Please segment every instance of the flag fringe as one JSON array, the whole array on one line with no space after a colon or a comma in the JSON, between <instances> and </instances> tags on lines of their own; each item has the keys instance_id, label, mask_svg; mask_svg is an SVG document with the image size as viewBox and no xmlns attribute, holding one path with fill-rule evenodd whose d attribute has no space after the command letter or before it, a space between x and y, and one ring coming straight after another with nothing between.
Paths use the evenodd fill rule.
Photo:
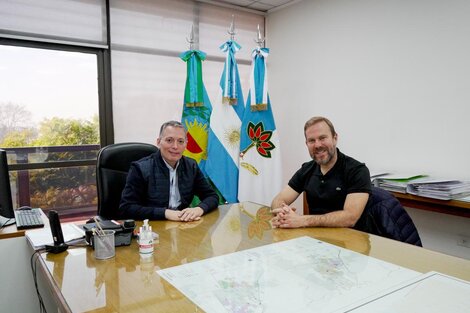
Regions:
<instances>
[{"instance_id":1,"label":"flag fringe","mask_svg":"<svg viewBox=\"0 0 470 313\"><path fill-rule=\"evenodd\" d=\"M258 104L252 105L250 107L252 112L261 111L266 111L268 106L266 105L268 104L260 103L262 104Z\"/></svg>"},{"instance_id":2,"label":"flag fringe","mask_svg":"<svg viewBox=\"0 0 470 313\"><path fill-rule=\"evenodd\" d=\"M223 97L222 100L224 104L235 105L239 104L238 103L238 99L237 98Z\"/></svg>"},{"instance_id":3,"label":"flag fringe","mask_svg":"<svg viewBox=\"0 0 470 313\"><path fill-rule=\"evenodd\" d=\"M200 107L204 106L204 102L187 102L186 105L186 107L190 108L195 107Z\"/></svg>"}]
</instances>

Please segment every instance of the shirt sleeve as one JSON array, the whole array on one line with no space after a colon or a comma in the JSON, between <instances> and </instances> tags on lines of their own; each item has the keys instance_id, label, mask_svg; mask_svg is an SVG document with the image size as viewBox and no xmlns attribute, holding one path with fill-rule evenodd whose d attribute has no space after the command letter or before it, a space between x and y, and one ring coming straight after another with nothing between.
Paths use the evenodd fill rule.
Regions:
<instances>
[{"instance_id":1,"label":"shirt sleeve","mask_svg":"<svg viewBox=\"0 0 470 313\"><path fill-rule=\"evenodd\" d=\"M301 193L305 190L305 186L307 177L310 172L311 172L312 166L311 162L308 162L303 164L301 168L295 173L289 181L288 184L290 187L300 194Z\"/></svg>"},{"instance_id":2,"label":"shirt sleeve","mask_svg":"<svg viewBox=\"0 0 470 313\"><path fill-rule=\"evenodd\" d=\"M372 186L370 178L370 173L368 169L363 162L358 164L349 170L347 175L348 179L347 193L367 193L371 194L372 190Z\"/></svg>"}]
</instances>

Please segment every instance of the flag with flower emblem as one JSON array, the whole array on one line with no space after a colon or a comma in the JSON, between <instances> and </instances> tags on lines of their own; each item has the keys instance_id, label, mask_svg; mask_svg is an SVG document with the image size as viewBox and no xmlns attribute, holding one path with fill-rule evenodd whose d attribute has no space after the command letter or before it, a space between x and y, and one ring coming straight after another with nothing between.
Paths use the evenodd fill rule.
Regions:
<instances>
[{"instance_id":1,"label":"flag with flower emblem","mask_svg":"<svg viewBox=\"0 0 470 313\"><path fill-rule=\"evenodd\" d=\"M211 117L208 145L208 158L206 164L206 173L227 202L232 203L238 202L238 175L239 171L238 166L240 147L240 130L244 109L244 102L235 54L241 47L233 40L229 40L219 47L226 55L224 69L220 81L219 95L214 102Z\"/></svg>"},{"instance_id":2,"label":"flag with flower emblem","mask_svg":"<svg viewBox=\"0 0 470 313\"><path fill-rule=\"evenodd\" d=\"M198 50L189 50L181 53L180 58L187 63L187 74L184 99L184 105L182 115L182 124L186 127L188 140L186 149L183 154L196 160L202 172L206 175L205 167L205 163L207 159L207 152L208 134L210 122L210 118L212 107L202 80L202 61L205 60L206 54Z\"/></svg>"},{"instance_id":3,"label":"flag with flower emblem","mask_svg":"<svg viewBox=\"0 0 470 313\"><path fill-rule=\"evenodd\" d=\"M268 81L266 63L266 59L269 53L269 49L257 47L252 54L252 64L250 82L250 90L248 95L241 127L240 159L239 162L239 180L238 197L240 202L245 201L252 201L260 204L269 205L276 194L281 191L282 183L282 173L279 140L272 111L268 90Z\"/></svg>"}]
</instances>

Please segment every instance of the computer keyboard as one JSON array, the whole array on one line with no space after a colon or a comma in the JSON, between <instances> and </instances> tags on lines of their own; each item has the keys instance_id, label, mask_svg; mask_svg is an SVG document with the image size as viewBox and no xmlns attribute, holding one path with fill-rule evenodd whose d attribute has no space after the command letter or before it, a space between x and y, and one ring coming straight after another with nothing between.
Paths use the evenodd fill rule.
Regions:
<instances>
[{"instance_id":1,"label":"computer keyboard","mask_svg":"<svg viewBox=\"0 0 470 313\"><path fill-rule=\"evenodd\" d=\"M15 214L16 226L18 230L24 229L37 228L44 227L44 223L41 214L41 209L35 208L33 209L15 210Z\"/></svg>"}]
</instances>

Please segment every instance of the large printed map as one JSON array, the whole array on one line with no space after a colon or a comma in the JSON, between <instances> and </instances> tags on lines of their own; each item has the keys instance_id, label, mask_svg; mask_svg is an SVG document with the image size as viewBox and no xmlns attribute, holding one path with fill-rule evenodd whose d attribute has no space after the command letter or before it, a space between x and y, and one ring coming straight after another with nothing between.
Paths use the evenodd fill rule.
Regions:
<instances>
[{"instance_id":1,"label":"large printed map","mask_svg":"<svg viewBox=\"0 0 470 313\"><path fill-rule=\"evenodd\" d=\"M372 299L387 290L391 290L402 283L417 278L420 273L339 247L308 237L303 237L182 265L158 271L159 275L173 285L207 313L231 312L236 313L289 312L343 312L352 306L361 304Z\"/></svg>"}]
</instances>

